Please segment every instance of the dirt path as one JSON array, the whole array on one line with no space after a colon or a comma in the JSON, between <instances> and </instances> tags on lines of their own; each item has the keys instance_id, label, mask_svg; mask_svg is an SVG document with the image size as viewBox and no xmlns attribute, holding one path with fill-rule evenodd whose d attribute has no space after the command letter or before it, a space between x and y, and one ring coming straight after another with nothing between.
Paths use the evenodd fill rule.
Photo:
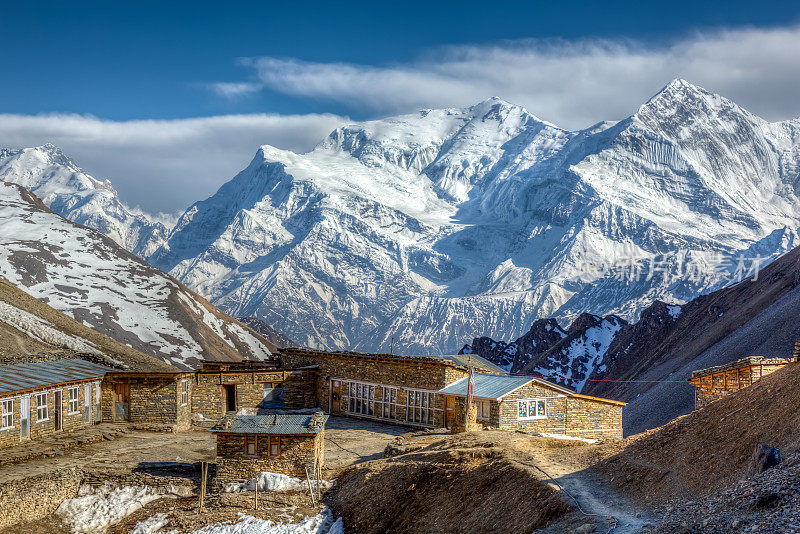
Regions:
<instances>
[{"instance_id":1,"label":"dirt path","mask_svg":"<svg viewBox=\"0 0 800 534\"><path fill-rule=\"evenodd\" d=\"M595 455L589 452L594 446L578 446L561 449L532 448L527 451L527 461L521 458L517 460L534 467L550 480L550 484L564 492L566 500L577 507L577 514L571 521L585 517L587 523L595 521L598 532L610 532L614 534L640 533L645 525L652 525L654 521L649 512L639 507L614 489L598 474L587 468ZM560 532L563 526L555 525L544 532Z\"/></svg>"}]
</instances>

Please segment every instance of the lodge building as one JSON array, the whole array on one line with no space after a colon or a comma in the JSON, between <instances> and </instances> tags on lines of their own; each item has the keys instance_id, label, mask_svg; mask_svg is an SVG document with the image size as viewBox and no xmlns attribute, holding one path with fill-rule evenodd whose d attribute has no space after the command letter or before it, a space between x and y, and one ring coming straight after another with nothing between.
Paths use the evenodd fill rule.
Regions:
<instances>
[{"instance_id":1,"label":"lodge building","mask_svg":"<svg viewBox=\"0 0 800 534\"><path fill-rule=\"evenodd\" d=\"M705 369L693 371L689 381L695 388L695 410L701 409L710 403L720 399L734 392L749 386L763 377L774 372L797 359L797 347L793 358L767 358L754 356L748 357L726 364Z\"/></svg>"}]
</instances>

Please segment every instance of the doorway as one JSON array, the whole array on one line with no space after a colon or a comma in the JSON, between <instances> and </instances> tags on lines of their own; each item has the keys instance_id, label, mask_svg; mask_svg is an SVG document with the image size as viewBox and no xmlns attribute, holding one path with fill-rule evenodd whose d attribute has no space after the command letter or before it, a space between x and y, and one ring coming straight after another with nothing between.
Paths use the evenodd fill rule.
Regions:
<instances>
[{"instance_id":1,"label":"doorway","mask_svg":"<svg viewBox=\"0 0 800 534\"><path fill-rule=\"evenodd\" d=\"M30 429L29 425L30 415L30 396L23 396L20 400L20 434L21 440L27 440L30 436Z\"/></svg>"},{"instance_id":2,"label":"doorway","mask_svg":"<svg viewBox=\"0 0 800 534\"><path fill-rule=\"evenodd\" d=\"M455 396L445 396L445 428L450 429L452 425L454 414Z\"/></svg>"},{"instance_id":3,"label":"doorway","mask_svg":"<svg viewBox=\"0 0 800 534\"><path fill-rule=\"evenodd\" d=\"M223 385L223 403L227 412L236 411L236 385Z\"/></svg>"},{"instance_id":4,"label":"doorway","mask_svg":"<svg viewBox=\"0 0 800 534\"><path fill-rule=\"evenodd\" d=\"M116 382L114 385L114 417L115 421L128 421L130 418L129 410L130 396L130 386L129 382Z\"/></svg>"},{"instance_id":5,"label":"doorway","mask_svg":"<svg viewBox=\"0 0 800 534\"><path fill-rule=\"evenodd\" d=\"M54 393L54 430L59 431L62 429L62 391L57 389Z\"/></svg>"}]
</instances>

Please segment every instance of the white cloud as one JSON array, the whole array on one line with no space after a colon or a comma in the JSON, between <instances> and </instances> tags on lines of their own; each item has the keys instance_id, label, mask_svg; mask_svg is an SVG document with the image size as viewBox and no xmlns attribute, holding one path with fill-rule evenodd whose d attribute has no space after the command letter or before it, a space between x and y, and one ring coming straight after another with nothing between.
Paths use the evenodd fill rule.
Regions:
<instances>
[{"instance_id":1,"label":"white cloud","mask_svg":"<svg viewBox=\"0 0 800 534\"><path fill-rule=\"evenodd\" d=\"M361 113L387 114L412 111L422 107L448 107L469 105L494 95L525 106L534 114L567 128L578 129L602 120L616 120L632 114L638 106L672 79L679 76L729 98L772 121L796 117L800 114L797 89L800 84L800 62L796 59L800 44L800 26L768 29L750 28L699 33L657 48L627 40L544 41L540 40L517 41L485 46L457 46L437 50L414 62L386 67L378 67L339 63L315 63L268 57L252 58L242 63L253 69L264 88L296 96L327 100L344 104Z\"/></svg>"},{"instance_id":2,"label":"white cloud","mask_svg":"<svg viewBox=\"0 0 800 534\"><path fill-rule=\"evenodd\" d=\"M175 120L108 121L89 116L56 114L30 116L24 115L0 114L0 147L17 148L35 146L50 142L60 147L88 173L99 179L109 179L125 202L139 206L150 212L182 210L194 201L205 198L247 165L260 145L267 144L300 152L309 150L346 119L333 115L265 115L237 115Z\"/></svg>"}]
</instances>

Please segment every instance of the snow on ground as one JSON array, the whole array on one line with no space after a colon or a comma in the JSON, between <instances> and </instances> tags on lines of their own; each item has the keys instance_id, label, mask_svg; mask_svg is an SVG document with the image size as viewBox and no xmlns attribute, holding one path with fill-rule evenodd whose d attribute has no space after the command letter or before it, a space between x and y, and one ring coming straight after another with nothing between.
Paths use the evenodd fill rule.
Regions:
<instances>
[{"instance_id":1,"label":"snow on ground","mask_svg":"<svg viewBox=\"0 0 800 534\"><path fill-rule=\"evenodd\" d=\"M166 513L158 513L140 522L131 530L129 534L178 534L177 530L163 531L161 530L169 524Z\"/></svg>"},{"instance_id":2,"label":"snow on ground","mask_svg":"<svg viewBox=\"0 0 800 534\"><path fill-rule=\"evenodd\" d=\"M673 319L677 319L680 315L682 310L681 306L675 305L670 305L672 306L667 306L667 309L669 314Z\"/></svg>"},{"instance_id":3,"label":"snow on ground","mask_svg":"<svg viewBox=\"0 0 800 534\"><path fill-rule=\"evenodd\" d=\"M229 483L224 488L225 492L255 491L256 481L258 479L258 489L261 491L302 491L307 490L308 486L306 482L298 478L290 477L284 474L268 472L262 472L257 476L243 483ZM328 488L333 484L330 481L320 480L319 483L320 488Z\"/></svg>"},{"instance_id":4,"label":"snow on ground","mask_svg":"<svg viewBox=\"0 0 800 534\"><path fill-rule=\"evenodd\" d=\"M307 517L298 523L290 524L278 524L243 514L241 514L238 522L233 524L226 522L204 527L191 534L344 534L343 526L341 518L334 521L331 512L326 509L323 513L312 517Z\"/></svg>"},{"instance_id":5,"label":"snow on ground","mask_svg":"<svg viewBox=\"0 0 800 534\"><path fill-rule=\"evenodd\" d=\"M65 333L59 330L51 323L42 318L4 302L0 302L0 321L5 323L24 333L40 342L62 348L102 355L101 351L92 343L80 338Z\"/></svg>"},{"instance_id":6,"label":"snow on ground","mask_svg":"<svg viewBox=\"0 0 800 534\"><path fill-rule=\"evenodd\" d=\"M591 444L597 443L600 440L594 439L583 438L554 433L538 433L539 436L549 438L561 440L567 440L580 441Z\"/></svg>"},{"instance_id":7,"label":"snow on ground","mask_svg":"<svg viewBox=\"0 0 800 534\"><path fill-rule=\"evenodd\" d=\"M96 488L88 486L82 486L78 497L65 500L55 511L70 528L73 534L100 534L106 532L109 526L116 524L129 515L151 502L164 496L148 486L129 486L113 489L107 486Z\"/></svg>"}]
</instances>

